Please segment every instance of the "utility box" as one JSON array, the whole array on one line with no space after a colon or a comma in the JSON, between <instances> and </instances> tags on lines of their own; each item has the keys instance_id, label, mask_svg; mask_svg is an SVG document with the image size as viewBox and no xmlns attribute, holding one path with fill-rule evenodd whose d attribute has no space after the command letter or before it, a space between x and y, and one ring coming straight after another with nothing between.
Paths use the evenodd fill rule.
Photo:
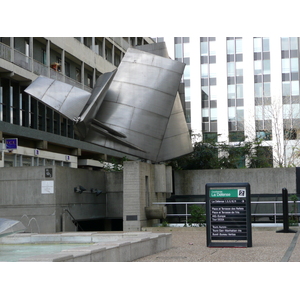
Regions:
<instances>
[{"instance_id":1,"label":"utility box","mask_svg":"<svg viewBox=\"0 0 300 300\"><path fill-rule=\"evenodd\" d=\"M208 183L206 186L206 221L207 247L252 247L251 209L250 196L250 183Z\"/></svg>"}]
</instances>

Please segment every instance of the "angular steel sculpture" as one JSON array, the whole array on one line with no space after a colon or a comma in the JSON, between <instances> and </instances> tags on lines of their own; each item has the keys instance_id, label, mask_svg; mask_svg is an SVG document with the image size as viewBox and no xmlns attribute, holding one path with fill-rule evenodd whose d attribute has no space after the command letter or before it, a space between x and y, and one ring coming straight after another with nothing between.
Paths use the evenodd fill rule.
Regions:
<instances>
[{"instance_id":1,"label":"angular steel sculpture","mask_svg":"<svg viewBox=\"0 0 300 300\"><path fill-rule=\"evenodd\" d=\"M128 49L117 70L104 74L98 78L92 94L64 83L40 76L24 91L55 109L67 117L75 121L76 132L82 140L155 162L165 161L192 152L192 147L188 129L178 91L185 64L169 59L165 43L157 43Z\"/></svg>"},{"instance_id":2,"label":"angular steel sculpture","mask_svg":"<svg viewBox=\"0 0 300 300\"><path fill-rule=\"evenodd\" d=\"M0 218L0 237L8 235L19 232L25 232L26 228L20 221L8 219L2 218Z\"/></svg>"}]
</instances>

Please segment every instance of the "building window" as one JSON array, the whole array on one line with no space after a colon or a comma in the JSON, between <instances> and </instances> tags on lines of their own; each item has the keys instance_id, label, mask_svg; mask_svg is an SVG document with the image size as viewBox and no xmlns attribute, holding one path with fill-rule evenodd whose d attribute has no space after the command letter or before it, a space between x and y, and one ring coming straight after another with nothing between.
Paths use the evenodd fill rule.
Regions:
<instances>
[{"instance_id":1,"label":"building window","mask_svg":"<svg viewBox=\"0 0 300 300\"><path fill-rule=\"evenodd\" d=\"M44 49L40 50L42 51L42 64L47 65L47 59L46 50Z\"/></svg>"},{"instance_id":2,"label":"building window","mask_svg":"<svg viewBox=\"0 0 300 300\"><path fill-rule=\"evenodd\" d=\"M270 64L270 51L269 38L255 37L253 40L253 53L254 61L253 65L254 71L254 85L255 107L256 133L257 138L268 140L272 138L271 122L271 115L272 117L271 108L271 87Z\"/></svg>"},{"instance_id":3,"label":"building window","mask_svg":"<svg viewBox=\"0 0 300 300\"><path fill-rule=\"evenodd\" d=\"M76 69L76 81L81 82L81 70L77 68Z\"/></svg>"},{"instance_id":4,"label":"building window","mask_svg":"<svg viewBox=\"0 0 300 300\"><path fill-rule=\"evenodd\" d=\"M217 83L216 50L216 38L212 37L201 37L200 40L201 69L201 79L202 101L202 129L204 133L210 132L211 133L217 133Z\"/></svg>"},{"instance_id":5,"label":"building window","mask_svg":"<svg viewBox=\"0 0 300 300\"><path fill-rule=\"evenodd\" d=\"M244 102L243 98L244 96L243 81L243 42L242 38L233 37L229 37L226 41L227 45L227 90L228 112L228 126L229 132L234 131L238 131L243 130L244 126L244 119L243 106Z\"/></svg>"}]
</instances>

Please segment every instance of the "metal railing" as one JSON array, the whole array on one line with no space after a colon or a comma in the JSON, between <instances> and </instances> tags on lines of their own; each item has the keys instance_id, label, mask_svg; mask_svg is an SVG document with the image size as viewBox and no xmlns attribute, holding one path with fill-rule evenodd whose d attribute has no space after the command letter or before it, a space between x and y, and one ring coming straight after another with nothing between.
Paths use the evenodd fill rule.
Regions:
<instances>
[{"instance_id":1,"label":"metal railing","mask_svg":"<svg viewBox=\"0 0 300 300\"><path fill-rule=\"evenodd\" d=\"M274 220L275 225L282 216L283 214L281 209L276 208L279 204L281 208L282 206L282 201L251 201L251 210L255 204L257 205L264 204L264 205L268 204L272 205L272 207L269 212L263 212L259 213L255 212L251 212L251 217L267 217L271 220L272 217ZM206 202L202 201L200 202L154 202L153 205L184 205L185 208L184 213L167 213L166 217L185 217L185 224L189 223L188 222L188 218L192 215L188 212L188 206L191 205L203 205L205 208ZM290 217L291 216L295 216L300 217L300 213L293 212L289 212ZM300 201L288 201L288 204L294 204L299 205Z\"/></svg>"},{"instance_id":2,"label":"metal railing","mask_svg":"<svg viewBox=\"0 0 300 300\"><path fill-rule=\"evenodd\" d=\"M6 45L0 42L0 58L2 58L17 65L22 68L32 72L38 75L47 76L49 75L49 67L50 69L50 78L64 82L90 92L92 91L92 88L78 81L52 69L48 66L38 61L37 61L21 52Z\"/></svg>"},{"instance_id":3,"label":"metal railing","mask_svg":"<svg viewBox=\"0 0 300 300\"><path fill-rule=\"evenodd\" d=\"M0 58L3 58L4 60L11 61L11 48L8 46L2 43L0 43Z\"/></svg>"},{"instance_id":4,"label":"metal railing","mask_svg":"<svg viewBox=\"0 0 300 300\"><path fill-rule=\"evenodd\" d=\"M68 209L64 209L64 212L68 213L71 218L72 221L77 228L77 231L79 227L83 232L83 230L79 223L74 217Z\"/></svg>"}]
</instances>

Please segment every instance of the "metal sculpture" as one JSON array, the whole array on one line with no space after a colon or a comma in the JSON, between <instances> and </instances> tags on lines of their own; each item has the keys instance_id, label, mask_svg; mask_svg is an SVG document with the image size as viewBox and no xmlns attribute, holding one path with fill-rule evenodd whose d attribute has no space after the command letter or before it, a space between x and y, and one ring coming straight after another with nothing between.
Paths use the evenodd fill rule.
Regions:
<instances>
[{"instance_id":1,"label":"metal sculpture","mask_svg":"<svg viewBox=\"0 0 300 300\"><path fill-rule=\"evenodd\" d=\"M87 92L64 83L45 77L38 78L24 91L43 102L75 122L75 129L77 134L82 140L108 148L112 149L154 162L165 161L192 152L192 146L189 133L179 95L178 90L185 64L172 60L168 56L165 43L158 43L128 49L118 68L112 72L101 75L98 79L92 93Z\"/></svg>"}]
</instances>

